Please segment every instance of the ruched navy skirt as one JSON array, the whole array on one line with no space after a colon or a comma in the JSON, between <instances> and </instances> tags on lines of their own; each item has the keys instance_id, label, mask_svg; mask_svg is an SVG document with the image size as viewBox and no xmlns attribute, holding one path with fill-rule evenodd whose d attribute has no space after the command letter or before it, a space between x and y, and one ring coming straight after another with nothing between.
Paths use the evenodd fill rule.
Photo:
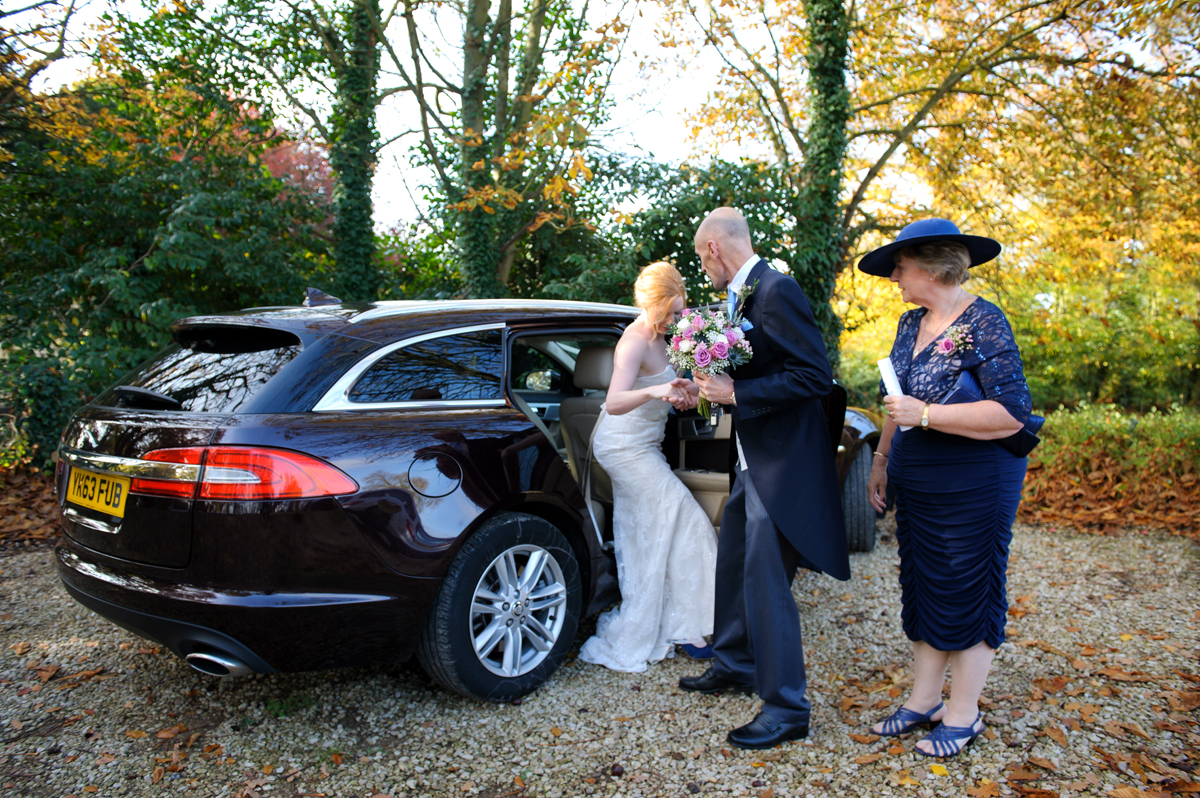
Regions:
<instances>
[{"instance_id":1,"label":"ruched navy skirt","mask_svg":"<svg viewBox=\"0 0 1200 798\"><path fill-rule=\"evenodd\" d=\"M894 433L888 460L888 479L895 489L903 629L910 640L923 641L939 651L967 650L982 641L997 649L1003 641L1007 610L1006 572L1013 525L1026 470L1026 459L1016 457L996 443L915 428Z\"/></svg>"}]
</instances>

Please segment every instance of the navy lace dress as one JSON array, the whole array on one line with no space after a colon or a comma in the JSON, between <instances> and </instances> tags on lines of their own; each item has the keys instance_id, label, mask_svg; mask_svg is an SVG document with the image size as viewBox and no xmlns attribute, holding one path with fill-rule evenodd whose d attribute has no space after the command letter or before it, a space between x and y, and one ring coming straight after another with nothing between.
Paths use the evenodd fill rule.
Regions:
<instances>
[{"instance_id":1,"label":"navy lace dress","mask_svg":"<svg viewBox=\"0 0 1200 798\"><path fill-rule=\"evenodd\" d=\"M966 650L982 641L997 649L1003 641L1006 613L1006 569L1013 524L1026 469L1026 458L1018 458L998 444L915 427L907 431L896 430L889 453L888 477L896 492L897 539L901 563L902 621L906 635L942 651ZM890 355L904 393L930 403L938 403L950 393L961 371L970 370L982 386L985 397L1003 405L1020 422L1028 420L1032 402L1011 328L1000 309L981 298L974 300L944 334L914 356L913 352L924 307L903 314Z\"/></svg>"}]
</instances>

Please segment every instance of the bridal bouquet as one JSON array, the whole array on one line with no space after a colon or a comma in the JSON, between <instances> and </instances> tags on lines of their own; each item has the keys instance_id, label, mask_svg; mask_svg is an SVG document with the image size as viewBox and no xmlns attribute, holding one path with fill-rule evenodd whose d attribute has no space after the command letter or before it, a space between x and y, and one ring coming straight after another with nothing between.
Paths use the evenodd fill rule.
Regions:
<instances>
[{"instance_id":1,"label":"bridal bouquet","mask_svg":"<svg viewBox=\"0 0 1200 798\"><path fill-rule=\"evenodd\" d=\"M729 319L724 312L701 309L687 309L669 331L670 343L668 350L668 359L677 371L688 370L712 376L748 362L753 353L741 327L740 318ZM710 403L701 396L698 410L706 419L711 417Z\"/></svg>"}]
</instances>

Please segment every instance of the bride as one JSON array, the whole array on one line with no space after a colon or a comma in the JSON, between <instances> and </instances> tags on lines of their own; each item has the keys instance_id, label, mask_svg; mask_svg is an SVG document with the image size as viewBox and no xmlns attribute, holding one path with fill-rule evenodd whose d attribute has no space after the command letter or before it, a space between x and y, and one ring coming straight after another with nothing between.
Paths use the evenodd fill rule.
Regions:
<instances>
[{"instance_id":1,"label":"bride","mask_svg":"<svg viewBox=\"0 0 1200 798\"><path fill-rule=\"evenodd\" d=\"M668 362L665 332L684 310L685 286L680 273L670 264L658 262L644 268L634 284L635 303L643 312L627 327L615 349L613 373L604 408L597 423L593 447L596 458L612 480L614 501L614 539L622 604L598 618L596 634L582 646L579 658L617 671L643 672L648 664L673 655L675 643L701 647L713 628L716 539L710 519L670 468L661 449L669 407L689 408L697 404L698 388L688 380L677 377Z\"/></svg>"}]
</instances>

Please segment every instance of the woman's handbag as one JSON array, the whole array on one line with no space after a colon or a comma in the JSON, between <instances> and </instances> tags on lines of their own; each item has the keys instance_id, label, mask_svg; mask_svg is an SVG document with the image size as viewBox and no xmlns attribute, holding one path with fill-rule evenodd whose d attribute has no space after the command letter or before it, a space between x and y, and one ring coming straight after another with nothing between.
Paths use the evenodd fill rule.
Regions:
<instances>
[{"instance_id":1,"label":"woman's handbag","mask_svg":"<svg viewBox=\"0 0 1200 798\"><path fill-rule=\"evenodd\" d=\"M1011 436L995 441L1017 457L1025 457L1041 442L1038 433L1046 420L1042 417L1031 413L1023 428ZM955 404L982 401L986 399L980 384L971 371L965 370L961 372L951 392L942 400L941 404Z\"/></svg>"}]
</instances>

